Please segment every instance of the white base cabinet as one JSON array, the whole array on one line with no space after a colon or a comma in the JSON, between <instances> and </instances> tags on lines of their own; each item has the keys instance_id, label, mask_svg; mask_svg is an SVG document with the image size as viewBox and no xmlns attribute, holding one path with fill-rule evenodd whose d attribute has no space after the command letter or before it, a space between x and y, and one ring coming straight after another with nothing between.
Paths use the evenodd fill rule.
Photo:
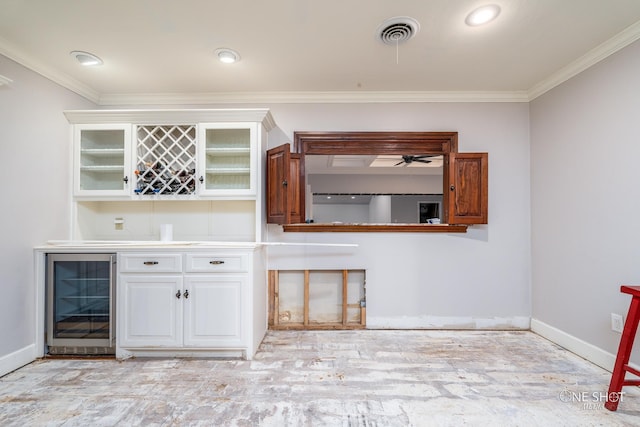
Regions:
<instances>
[{"instance_id":1,"label":"white base cabinet","mask_svg":"<svg viewBox=\"0 0 640 427\"><path fill-rule=\"evenodd\" d=\"M246 279L242 277L225 277L205 276L203 277L185 277L184 287L188 292L188 298L184 300L184 346L192 347L240 348L245 341L243 334L244 329L242 311L243 291L247 286Z\"/></svg>"},{"instance_id":2,"label":"white base cabinet","mask_svg":"<svg viewBox=\"0 0 640 427\"><path fill-rule=\"evenodd\" d=\"M136 356L191 356L230 356L251 358L266 331L266 320L262 306L266 306L266 291L263 268L253 268L262 255L250 250L221 250L219 251L171 253L159 251L144 253L122 253L118 255L117 324L117 342L116 355L121 358Z\"/></svg>"},{"instance_id":3,"label":"white base cabinet","mask_svg":"<svg viewBox=\"0 0 640 427\"><path fill-rule=\"evenodd\" d=\"M183 304L176 296L182 289L182 277L170 275L164 276L153 276L126 274L121 274L119 282L119 319L120 327L119 342L120 346L131 348L167 347L174 348L182 347L183 339Z\"/></svg>"}]
</instances>

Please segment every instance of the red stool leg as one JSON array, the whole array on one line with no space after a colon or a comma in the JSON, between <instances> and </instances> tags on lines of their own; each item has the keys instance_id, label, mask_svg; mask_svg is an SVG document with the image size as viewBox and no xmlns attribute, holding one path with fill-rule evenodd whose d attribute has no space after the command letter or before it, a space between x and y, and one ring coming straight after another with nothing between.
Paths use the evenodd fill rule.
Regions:
<instances>
[{"instance_id":1,"label":"red stool leg","mask_svg":"<svg viewBox=\"0 0 640 427\"><path fill-rule=\"evenodd\" d=\"M640 317L640 299L634 296L632 299L620 342L608 392L608 396L614 396L613 399L608 399L604 406L611 411L616 411L620 400L615 398L619 396L623 386L626 372L626 366L629 361Z\"/></svg>"}]
</instances>

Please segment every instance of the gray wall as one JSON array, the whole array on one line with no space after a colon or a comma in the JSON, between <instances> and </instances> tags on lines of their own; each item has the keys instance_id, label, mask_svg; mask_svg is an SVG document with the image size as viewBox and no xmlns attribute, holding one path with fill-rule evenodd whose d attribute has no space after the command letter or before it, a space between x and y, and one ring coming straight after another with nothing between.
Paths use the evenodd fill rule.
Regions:
<instances>
[{"instance_id":1,"label":"gray wall","mask_svg":"<svg viewBox=\"0 0 640 427\"><path fill-rule=\"evenodd\" d=\"M0 86L0 158L2 162L0 173L3 194L0 248L0 288L2 295L0 299L0 375L32 359L28 358L34 344L35 300L33 277L33 247L41 244L48 239L64 239L68 237L69 225L71 156L69 124L62 113L64 109L95 108L93 104L35 73L0 55L0 74L14 81L8 85Z\"/></svg>"},{"instance_id":2,"label":"gray wall","mask_svg":"<svg viewBox=\"0 0 640 427\"><path fill-rule=\"evenodd\" d=\"M283 233L280 226L269 225L267 238L272 241L357 244L358 248L291 247L269 247L269 269L350 268L367 270L367 324L371 327L472 327L528 326L530 311L530 235L529 106L525 103L408 103L388 105L384 104L271 105L272 113L285 138L291 140L294 131L339 131L343 130L382 131L459 131L459 152L489 152L489 225L470 227L467 234L387 233ZM270 141L269 146L275 146L282 141Z\"/></svg>"},{"instance_id":3,"label":"gray wall","mask_svg":"<svg viewBox=\"0 0 640 427\"><path fill-rule=\"evenodd\" d=\"M640 42L636 42L531 102L532 236L532 286L533 318L612 354L616 353L620 334L610 331L610 313L626 314L630 297L619 292L620 284L640 284L640 223L637 219L640 208Z\"/></svg>"}]
</instances>

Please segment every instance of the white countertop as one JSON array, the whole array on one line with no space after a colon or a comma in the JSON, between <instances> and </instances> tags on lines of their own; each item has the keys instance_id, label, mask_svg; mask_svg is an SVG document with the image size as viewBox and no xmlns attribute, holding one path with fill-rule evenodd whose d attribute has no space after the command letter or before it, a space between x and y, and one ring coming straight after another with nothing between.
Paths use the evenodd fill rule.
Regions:
<instances>
[{"instance_id":1,"label":"white countertop","mask_svg":"<svg viewBox=\"0 0 640 427\"><path fill-rule=\"evenodd\" d=\"M49 240L43 245L37 247L34 249L44 250L53 249L51 250L70 249L78 250L107 249L121 250L124 249L148 249L187 248L191 249L196 248L210 249L219 248L255 249L263 245L257 242L230 242L208 241L119 241L97 240Z\"/></svg>"},{"instance_id":2,"label":"white countertop","mask_svg":"<svg viewBox=\"0 0 640 427\"><path fill-rule=\"evenodd\" d=\"M88 251L92 251L108 249L115 250L142 250L165 249L175 248L176 249L250 249L255 250L267 246L310 246L333 247L346 247L357 248L359 244L347 243L321 243L299 242L242 242L208 241L121 241L99 240L49 240L45 244L35 247L36 250L47 250L59 252L67 250Z\"/></svg>"}]
</instances>

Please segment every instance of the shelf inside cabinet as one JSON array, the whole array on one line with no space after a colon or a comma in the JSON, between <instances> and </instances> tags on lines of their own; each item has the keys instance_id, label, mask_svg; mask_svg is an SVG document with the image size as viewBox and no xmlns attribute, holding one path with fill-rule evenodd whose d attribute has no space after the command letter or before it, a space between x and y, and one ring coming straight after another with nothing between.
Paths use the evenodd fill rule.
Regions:
<instances>
[{"instance_id":1,"label":"shelf inside cabinet","mask_svg":"<svg viewBox=\"0 0 640 427\"><path fill-rule=\"evenodd\" d=\"M210 147L206 149L206 153L209 155L223 156L228 155L244 155L242 154L250 155L250 147L218 147L212 148Z\"/></svg>"},{"instance_id":2,"label":"shelf inside cabinet","mask_svg":"<svg viewBox=\"0 0 640 427\"><path fill-rule=\"evenodd\" d=\"M79 168L83 171L107 172L113 172L124 171L124 167L120 165L94 165L84 166L84 165Z\"/></svg>"},{"instance_id":3,"label":"shelf inside cabinet","mask_svg":"<svg viewBox=\"0 0 640 427\"><path fill-rule=\"evenodd\" d=\"M80 150L81 154L85 155L96 156L96 157L101 156L107 156L124 155L124 149L120 148L85 148Z\"/></svg>"},{"instance_id":4,"label":"shelf inside cabinet","mask_svg":"<svg viewBox=\"0 0 640 427\"><path fill-rule=\"evenodd\" d=\"M206 173L206 182L207 188L220 190L241 189L248 189L250 185L250 173L221 173L215 172L210 174Z\"/></svg>"},{"instance_id":5,"label":"shelf inside cabinet","mask_svg":"<svg viewBox=\"0 0 640 427\"><path fill-rule=\"evenodd\" d=\"M209 174L242 174L240 175L249 174L250 172L250 168L207 168L206 173Z\"/></svg>"},{"instance_id":6,"label":"shelf inside cabinet","mask_svg":"<svg viewBox=\"0 0 640 427\"><path fill-rule=\"evenodd\" d=\"M74 313L76 312L67 312L62 314L61 314L57 320L59 321L63 321L70 317L85 317L89 318L94 317L104 317L109 316L109 313L107 312L90 313L82 312Z\"/></svg>"}]
</instances>

